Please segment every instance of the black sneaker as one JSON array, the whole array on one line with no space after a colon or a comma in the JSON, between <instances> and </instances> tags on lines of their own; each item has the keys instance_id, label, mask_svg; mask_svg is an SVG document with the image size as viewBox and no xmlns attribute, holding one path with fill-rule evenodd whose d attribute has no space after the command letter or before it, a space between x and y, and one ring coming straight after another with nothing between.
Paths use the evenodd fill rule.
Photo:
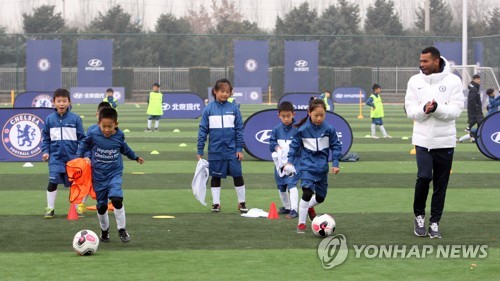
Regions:
<instances>
[{"instance_id":1,"label":"black sneaker","mask_svg":"<svg viewBox=\"0 0 500 281\"><path fill-rule=\"evenodd\" d=\"M109 243L110 240L109 235L109 226L107 230L103 230L101 229L100 241L104 242L105 243Z\"/></svg>"},{"instance_id":2,"label":"black sneaker","mask_svg":"<svg viewBox=\"0 0 500 281\"><path fill-rule=\"evenodd\" d=\"M127 230L123 228L118 230L119 234L119 236L122 242L125 243L130 241L131 239L127 231L125 231Z\"/></svg>"},{"instance_id":3,"label":"black sneaker","mask_svg":"<svg viewBox=\"0 0 500 281\"><path fill-rule=\"evenodd\" d=\"M238 203L238 209L240 212L241 213L247 213L248 211L247 207L246 206L245 202L242 202Z\"/></svg>"},{"instance_id":4,"label":"black sneaker","mask_svg":"<svg viewBox=\"0 0 500 281\"><path fill-rule=\"evenodd\" d=\"M429 234L429 236L431 239L434 238L441 238L441 233L440 235L438 223L434 222L431 222L431 223L428 230Z\"/></svg>"},{"instance_id":5,"label":"black sneaker","mask_svg":"<svg viewBox=\"0 0 500 281\"><path fill-rule=\"evenodd\" d=\"M290 213L290 209L286 209L285 207L280 207L278 213L279 214L288 214Z\"/></svg>"},{"instance_id":6,"label":"black sneaker","mask_svg":"<svg viewBox=\"0 0 500 281\"><path fill-rule=\"evenodd\" d=\"M310 207L312 208L308 208L308 215L310 220L313 221L316 216L316 213L314 207Z\"/></svg>"},{"instance_id":7,"label":"black sneaker","mask_svg":"<svg viewBox=\"0 0 500 281\"><path fill-rule=\"evenodd\" d=\"M212 212L220 212L221 208L220 204L213 204L212 207Z\"/></svg>"},{"instance_id":8,"label":"black sneaker","mask_svg":"<svg viewBox=\"0 0 500 281\"><path fill-rule=\"evenodd\" d=\"M421 237L426 236L425 221L425 217L422 215L418 215L420 216L416 216L414 220L414 234L419 237Z\"/></svg>"}]
</instances>

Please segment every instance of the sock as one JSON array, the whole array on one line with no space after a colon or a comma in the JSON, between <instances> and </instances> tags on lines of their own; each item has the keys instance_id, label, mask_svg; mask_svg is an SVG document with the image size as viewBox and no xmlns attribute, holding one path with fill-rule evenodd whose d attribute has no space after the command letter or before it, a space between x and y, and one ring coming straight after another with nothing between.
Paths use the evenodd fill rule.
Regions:
<instances>
[{"instance_id":1,"label":"sock","mask_svg":"<svg viewBox=\"0 0 500 281\"><path fill-rule=\"evenodd\" d=\"M236 187L235 185L235 189L237 194L238 202L240 203L245 202L245 185L241 186Z\"/></svg>"},{"instance_id":2,"label":"sock","mask_svg":"<svg viewBox=\"0 0 500 281\"><path fill-rule=\"evenodd\" d=\"M147 128L150 129L151 129L152 120L148 120L147 123Z\"/></svg>"},{"instance_id":3,"label":"sock","mask_svg":"<svg viewBox=\"0 0 500 281\"><path fill-rule=\"evenodd\" d=\"M47 191L47 207L51 209L54 209L55 203L57 192L57 190L51 192Z\"/></svg>"},{"instance_id":4,"label":"sock","mask_svg":"<svg viewBox=\"0 0 500 281\"><path fill-rule=\"evenodd\" d=\"M374 136L377 134L375 132L376 126L375 124L371 124L371 135Z\"/></svg>"},{"instance_id":5,"label":"sock","mask_svg":"<svg viewBox=\"0 0 500 281\"><path fill-rule=\"evenodd\" d=\"M221 187L211 187L211 191L213 200L213 204L220 204L220 197Z\"/></svg>"},{"instance_id":6,"label":"sock","mask_svg":"<svg viewBox=\"0 0 500 281\"><path fill-rule=\"evenodd\" d=\"M470 139L470 135L468 134L465 135L459 138L459 141L462 142Z\"/></svg>"},{"instance_id":7,"label":"sock","mask_svg":"<svg viewBox=\"0 0 500 281\"><path fill-rule=\"evenodd\" d=\"M387 133L383 125L380 125L379 128L383 135L383 136L387 136Z\"/></svg>"},{"instance_id":8,"label":"sock","mask_svg":"<svg viewBox=\"0 0 500 281\"><path fill-rule=\"evenodd\" d=\"M298 189L296 187L292 187L294 188L291 188L289 192L290 192L290 197L291 209L297 211L298 209Z\"/></svg>"},{"instance_id":9,"label":"sock","mask_svg":"<svg viewBox=\"0 0 500 281\"><path fill-rule=\"evenodd\" d=\"M309 202L308 208L311 208L319 204L316 200L316 198L314 194Z\"/></svg>"},{"instance_id":10,"label":"sock","mask_svg":"<svg viewBox=\"0 0 500 281\"><path fill-rule=\"evenodd\" d=\"M89 197L89 195L87 195L82 199L82 203L85 204L86 204L87 201Z\"/></svg>"},{"instance_id":11,"label":"sock","mask_svg":"<svg viewBox=\"0 0 500 281\"><path fill-rule=\"evenodd\" d=\"M290 203L289 199L288 192L283 192L279 191L280 198L282 202L284 208L289 210L290 208Z\"/></svg>"},{"instance_id":12,"label":"sock","mask_svg":"<svg viewBox=\"0 0 500 281\"><path fill-rule=\"evenodd\" d=\"M105 214L101 215L98 212L97 214L99 222L102 231L103 230L107 230L109 227L109 220L108 211L106 211Z\"/></svg>"},{"instance_id":13,"label":"sock","mask_svg":"<svg viewBox=\"0 0 500 281\"><path fill-rule=\"evenodd\" d=\"M300 199L299 208L299 224L305 224L306 222L307 214L308 210L309 202L305 201L302 199Z\"/></svg>"},{"instance_id":14,"label":"sock","mask_svg":"<svg viewBox=\"0 0 500 281\"><path fill-rule=\"evenodd\" d=\"M121 209L114 209L114 213L117 225L117 229L125 229L126 227L126 223L125 210L123 205Z\"/></svg>"},{"instance_id":15,"label":"sock","mask_svg":"<svg viewBox=\"0 0 500 281\"><path fill-rule=\"evenodd\" d=\"M159 125L160 120L159 122L159 120L155 120L155 129L158 129Z\"/></svg>"}]
</instances>

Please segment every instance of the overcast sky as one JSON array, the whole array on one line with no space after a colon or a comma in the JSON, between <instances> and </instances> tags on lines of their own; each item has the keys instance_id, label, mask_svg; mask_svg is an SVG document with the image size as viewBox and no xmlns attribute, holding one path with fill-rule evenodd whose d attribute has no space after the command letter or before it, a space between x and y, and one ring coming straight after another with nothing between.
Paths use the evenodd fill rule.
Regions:
<instances>
[{"instance_id":1,"label":"overcast sky","mask_svg":"<svg viewBox=\"0 0 500 281\"><path fill-rule=\"evenodd\" d=\"M99 11L104 14L111 6L119 4L128 12L133 15L133 19L142 22L146 29L152 30L159 15L168 13L172 13L179 17L185 15L188 9L201 6L201 4L209 5L210 0L0 0L0 25L6 27L9 33L22 32L22 14L26 12L32 14L33 8L44 4L55 5L57 12L63 13L67 23L72 26L80 26L84 25L96 17ZM273 29L276 16L282 16L294 7L299 5L306 0L233 0L248 20L258 23L260 27L269 30ZM415 20L415 10L424 5L424 0L392 0L405 28L412 26ZM494 7L500 7L500 0L469 0L470 16L484 13ZM337 0L308 0L310 7L315 8L320 12L332 4L336 4ZM357 3L360 8L362 19L366 14L366 9L376 0L350 0L351 3ZM461 0L447 0L452 6L455 16L461 19Z\"/></svg>"}]
</instances>

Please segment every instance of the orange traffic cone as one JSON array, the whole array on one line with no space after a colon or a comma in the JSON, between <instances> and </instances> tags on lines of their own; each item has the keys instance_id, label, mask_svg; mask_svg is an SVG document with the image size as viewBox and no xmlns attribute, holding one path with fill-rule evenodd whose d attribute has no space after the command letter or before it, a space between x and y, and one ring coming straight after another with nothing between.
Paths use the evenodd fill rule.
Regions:
<instances>
[{"instance_id":1,"label":"orange traffic cone","mask_svg":"<svg viewBox=\"0 0 500 281\"><path fill-rule=\"evenodd\" d=\"M279 217L278 213L276 209L276 206L274 202L271 202L269 211L268 215L268 219L279 219Z\"/></svg>"},{"instance_id":2,"label":"orange traffic cone","mask_svg":"<svg viewBox=\"0 0 500 281\"><path fill-rule=\"evenodd\" d=\"M68 210L67 220L77 220L79 219L76 208L75 204L70 204L69 211Z\"/></svg>"}]
</instances>

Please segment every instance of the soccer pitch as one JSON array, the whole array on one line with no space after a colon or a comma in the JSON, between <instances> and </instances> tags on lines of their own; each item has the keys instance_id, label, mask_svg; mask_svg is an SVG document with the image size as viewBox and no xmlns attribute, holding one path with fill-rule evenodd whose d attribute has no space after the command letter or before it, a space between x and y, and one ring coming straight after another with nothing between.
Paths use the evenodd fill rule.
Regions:
<instances>
[{"instance_id":1,"label":"soccer pitch","mask_svg":"<svg viewBox=\"0 0 500 281\"><path fill-rule=\"evenodd\" d=\"M126 135L128 145L147 161L141 165L124 158L125 165L123 186L128 230L133 240L128 244L121 243L117 234L114 216L110 214L111 243L101 243L96 255L85 257L76 256L71 245L74 234L81 229L90 229L99 234L99 225L95 213L88 211L87 216L76 221L66 221L68 190L60 186L56 204L56 217L51 220L44 219L48 170L46 163L36 162L32 168L22 168L23 162L0 163L1 184L0 189L0 280L82 280L90 277L105 280L417 280L498 280L500 257L500 234L498 174L498 163L483 156L474 143L457 144L444 212L440 227L443 239L418 238L414 236L412 207L416 170L415 156L410 154L412 121L405 117L402 105L385 104L384 124L392 139L377 139L365 138L370 132L369 110L363 105L365 119L357 119L359 106L336 104L335 110L349 122L355 138L350 151L358 153L361 159L355 163L341 162L341 173L329 176L329 193L324 203L315 208L318 213L330 213L338 223L335 233L346 236L349 254L344 263L331 269L324 269L317 253L321 240L313 235L309 228L304 236L295 233L297 220L288 220L283 216L278 220L242 218L238 213L236 195L231 177L222 181L221 214L210 213L211 196L207 191L207 206L203 206L193 197L190 186L196 164L196 145L199 120L161 120L159 133L143 133L146 123L145 105L121 104L119 108L119 128L131 130ZM281 206L274 180L272 163L257 160L245 153L243 172L247 189L247 207L268 210L271 201ZM402 247L431 247L435 252L424 257L402 255L391 257L375 255L376 248L386 245ZM444 258L436 255L437 248L459 246L487 245L487 257L466 258L461 250ZM85 128L96 122L94 105L73 105L73 112L83 116ZM241 105L244 119L256 111L276 107L265 105ZM463 135L467 116L465 111L457 123L458 136ZM153 215L172 215L175 219L152 219ZM355 250L364 245L372 250L359 253ZM268 122L278 124L279 118ZM156 149L160 154L149 154Z\"/></svg>"}]
</instances>

